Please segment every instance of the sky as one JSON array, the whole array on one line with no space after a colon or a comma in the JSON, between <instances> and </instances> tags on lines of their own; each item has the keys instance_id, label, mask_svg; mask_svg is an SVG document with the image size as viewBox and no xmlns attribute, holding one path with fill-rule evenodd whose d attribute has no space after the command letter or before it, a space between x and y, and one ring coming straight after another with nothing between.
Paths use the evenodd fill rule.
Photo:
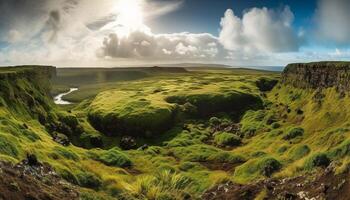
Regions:
<instances>
[{"instance_id":1,"label":"sky","mask_svg":"<svg viewBox=\"0 0 350 200\"><path fill-rule=\"evenodd\" d=\"M212 63L236 66L284 66L289 63L296 62L307 62L325 60L350 60L350 0L306 0L302 1L288 0L151 0L8 0L0 0L0 66L32 64L54 65L60 67L99 67L138 66L177 63Z\"/></svg>"}]
</instances>

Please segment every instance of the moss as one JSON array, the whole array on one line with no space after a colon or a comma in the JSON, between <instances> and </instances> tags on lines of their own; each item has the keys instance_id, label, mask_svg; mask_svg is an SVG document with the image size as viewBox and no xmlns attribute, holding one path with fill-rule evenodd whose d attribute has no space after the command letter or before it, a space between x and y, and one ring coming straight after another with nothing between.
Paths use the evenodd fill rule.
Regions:
<instances>
[{"instance_id":1,"label":"moss","mask_svg":"<svg viewBox=\"0 0 350 200\"><path fill-rule=\"evenodd\" d=\"M77 172L76 176L78 183L80 186L88 188L97 189L100 187L101 187L102 183L101 179L94 174L89 172L82 172L82 171L78 173Z\"/></svg>"},{"instance_id":2,"label":"moss","mask_svg":"<svg viewBox=\"0 0 350 200\"><path fill-rule=\"evenodd\" d=\"M209 124L212 126L217 126L221 124L221 120L219 118L215 117L211 117L209 120Z\"/></svg>"},{"instance_id":3,"label":"moss","mask_svg":"<svg viewBox=\"0 0 350 200\"><path fill-rule=\"evenodd\" d=\"M79 195L81 200L112 200L116 198L109 197L105 195L90 191L81 191Z\"/></svg>"},{"instance_id":4,"label":"moss","mask_svg":"<svg viewBox=\"0 0 350 200\"><path fill-rule=\"evenodd\" d=\"M213 115L213 114L225 111L226 112L235 111L239 114L239 111L244 111L250 108L262 108L262 100L258 96L238 91L232 91L225 93L209 93L189 94L183 95L185 94L174 96L170 96L166 97L166 101L170 103L184 104L188 102L196 107L199 115L199 117Z\"/></svg>"},{"instance_id":5,"label":"moss","mask_svg":"<svg viewBox=\"0 0 350 200\"><path fill-rule=\"evenodd\" d=\"M241 131L244 137L251 137L255 135L257 131L258 131L265 127L264 119L266 115L265 111L261 110L256 111L250 110L249 109L243 116L240 122L241 126Z\"/></svg>"},{"instance_id":6,"label":"moss","mask_svg":"<svg viewBox=\"0 0 350 200\"><path fill-rule=\"evenodd\" d=\"M285 140L290 140L295 138L299 136L302 136L304 133L304 129L299 127L295 127L297 128L293 128L283 136L284 141Z\"/></svg>"},{"instance_id":7,"label":"moss","mask_svg":"<svg viewBox=\"0 0 350 200\"><path fill-rule=\"evenodd\" d=\"M236 146L240 145L241 141L241 140L238 136L231 133L224 132L220 132L222 133L219 133L214 136L214 140L217 145L222 146Z\"/></svg>"},{"instance_id":8,"label":"moss","mask_svg":"<svg viewBox=\"0 0 350 200\"><path fill-rule=\"evenodd\" d=\"M94 158L99 161L109 166L124 167L128 167L132 165L132 163L128 156L117 148L114 148L99 154L97 158Z\"/></svg>"},{"instance_id":9,"label":"moss","mask_svg":"<svg viewBox=\"0 0 350 200\"><path fill-rule=\"evenodd\" d=\"M203 145L195 144L197 145L192 145L185 147L178 147L172 148L172 150L175 156L182 159L186 161L199 162L204 162L209 160L209 158L221 151L209 145Z\"/></svg>"},{"instance_id":10,"label":"moss","mask_svg":"<svg viewBox=\"0 0 350 200\"><path fill-rule=\"evenodd\" d=\"M74 184L78 184L78 180L76 176L69 170L64 168L63 169L59 168L56 170L58 170L58 174L63 178L69 182Z\"/></svg>"},{"instance_id":11,"label":"moss","mask_svg":"<svg viewBox=\"0 0 350 200\"><path fill-rule=\"evenodd\" d=\"M326 167L330 164L330 160L328 156L324 153L317 153L312 155L305 161L305 162L304 166L306 170L311 170L315 168L316 167Z\"/></svg>"},{"instance_id":12,"label":"moss","mask_svg":"<svg viewBox=\"0 0 350 200\"><path fill-rule=\"evenodd\" d=\"M241 156L233 153L227 152L218 152L218 153L211 155L208 160L211 161L217 162L224 163L236 164L245 162L245 159Z\"/></svg>"},{"instance_id":13,"label":"moss","mask_svg":"<svg viewBox=\"0 0 350 200\"><path fill-rule=\"evenodd\" d=\"M54 147L53 152L56 153L61 156L67 159L77 161L79 160L79 156L75 153L70 150L67 149L62 147Z\"/></svg>"},{"instance_id":14,"label":"moss","mask_svg":"<svg viewBox=\"0 0 350 200\"><path fill-rule=\"evenodd\" d=\"M340 144L328 152L329 157L334 159L338 158L342 158L346 156L350 155L350 141L349 139L345 141Z\"/></svg>"},{"instance_id":15,"label":"moss","mask_svg":"<svg viewBox=\"0 0 350 200\"><path fill-rule=\"evenodd\" d=\"M166 130L170 128L173 123L174 118L175 106L159 100L153 100L146 104L133 96L137 94L133 92L113 91L115 92L108 91L110 92L100 93L91 105L91 111L89 114L89 120L94 127L99 130L108 135L121 135L127 133L133 135L151 136ZM149 98L155 98L151 93Z\"/></svg>"},{"instance_id":16,"label":"moss","mask_svg":"<svg viewBox=\"0 0 350 200\"><path fill-rule=\"evenodd\" d=\"M209 131L205 130L193 129L194 130L189 130L191 131L184 130L177 134L171 141L167 142L166 143L168 147L181 147L193 145L203 143L201 142L207 140L210 136L210 135Z\"/></svg>"},{"instance_id":17,"label":"moss","mask_svg":"<svg viewBox=\"0 0 350 200\"><path fill-rule=\"evenodd\" d=\"M23 130L22 133L24 136L32 142L34 142L40 140L41 140L40 136L39 136L35 133L33 131L29 130L25 129L27 130Z\"/></svg>"},{"instance_id":18,"label":"moss","mask_svg":"<svg viewBox=\"0 0 350 200\"><path fill-rule=\"evenodd\" d=\"M18 156L19 152L19 151L16 146L18 146L10 141L10 140L3 136L0 136L0 153L3 154L16 158Z\"/></svg>"},{"instance_id":19,"label":"moss","mask_svg":"<svg viewBox=\"0 0 350 200\"><path fill-rule=\"evenodd\" d=\"M288 150L288 147L287 146L283 146L279 148L278 147L277 152L280 154L282 154Z\"/></svg>"},{"instance_id":20,"label":"moss","mask_svg":"<svg viewBox=\"0 0 350 200\"><path fill-rule=\"evenodd\" d=\"M194 162L183 162L179 167L180 170L184 171L188 171L194 168L196 168L200 167L200 165Z\"/></svg>"},{"instance_id":21,"label":"moss","mask_svg":"<svg viewBox=\"0 0 350 200\"><path fill-rule=\"evenodd\" d=\"M280 128L282 126L277 122L275 122L271 124L271 127L274 129Z\"/></svg>"},{"instance_id":22,"label":"moss","mask_svg":"<svg viewBox=\"0 0 350 200\"><path fill-rule=\"evenodd\" d=\"M271 157L264 157L262 158L258 158L250 160L243 164L237 167L234 173L234 178L239 180L242 181L250 181L255 179L260 178L263 176L270 176L275 172L281 169L282 165L279 161Z\"/></svg>"},{"instance_id":23,"label":"moss","mask_svg":"<svg viewBox=\"0 0 350 200\"><path fill-rule=\"evenodd\" d=\"M149 147L145 150L146 155L147 154L156 155L160 155L164 154L164 150L165 151L162 147L156 146L151 146Z\"/></svg>"},{"instance_id":24,"label":"moss","mask_svg":"<svg viewBox=\"0 0 350 200\"><path fill-rule=\"evenodd\" d=\"M311 150L307 145L298 145L296 146L290 150L289 154L289 158L294 159L292 160L297 160L302 158L309 154Z\"/></svg>"}]
</instances>

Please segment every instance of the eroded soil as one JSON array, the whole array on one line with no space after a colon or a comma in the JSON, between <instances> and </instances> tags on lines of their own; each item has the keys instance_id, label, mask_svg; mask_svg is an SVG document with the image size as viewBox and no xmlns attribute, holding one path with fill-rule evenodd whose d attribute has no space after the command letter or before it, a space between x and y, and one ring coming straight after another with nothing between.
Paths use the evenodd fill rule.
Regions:
<instances>
[{"instance_id":1,"label":"eroded soil","mask_svg":"<svg viewBox=\"0 0 350 200\"><path fill-rule=\"evenodd\" d=\"M278 179L269 179L250 184L243 185L230 182L220 184L205 192L201 199L208 200L253 200L258 196L262 195L262 199L281 200L350 200L350 171L337 175L336 175L328 168L316 174L305 175L292 178Z\"/></svg>"},{"instance_id":2,"label":"eroded soil","mask_svg":"<svg viewBox=\"0 0 350 200\"><path fill-rule=\"evenodd\" d=\"M72 200L79 199L79 195L75 188L70 184L63 180L53 171L49 165L39 163L35 165L30 165L25 161L24 161L16 165L13 165L9 163L0 162L0 200L60 200L67 199Z\"/></svg>"}]
</instances>

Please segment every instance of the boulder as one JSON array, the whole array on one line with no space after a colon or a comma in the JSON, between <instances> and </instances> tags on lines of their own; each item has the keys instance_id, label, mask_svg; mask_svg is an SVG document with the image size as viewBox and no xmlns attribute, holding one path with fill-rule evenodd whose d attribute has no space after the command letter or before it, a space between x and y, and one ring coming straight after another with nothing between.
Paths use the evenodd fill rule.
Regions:
<instances>
[{"instance_id":1,"label":"boulder","mask_svg":"<svg viewBox=\"0 0 350 200\"><path fill-rule=\"evenodd\" d=\"M133 137L129 136L123 136L120 141L120 148L124 149L122 150L126 150L135 149L137 146L136 141Z\"/></svg>"}]
</instances>

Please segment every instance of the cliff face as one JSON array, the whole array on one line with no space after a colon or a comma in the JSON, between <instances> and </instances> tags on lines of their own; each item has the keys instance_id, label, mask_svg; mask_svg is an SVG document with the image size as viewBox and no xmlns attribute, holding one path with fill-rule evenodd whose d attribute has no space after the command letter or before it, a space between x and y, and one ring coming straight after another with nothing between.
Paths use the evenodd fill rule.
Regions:
<instances>
[{"instance_id":1,"label":"cliff face","mask_svg":"<svg viewBox=\"0 0 350 200\"><path fill-rule=\"evenodd\" d=\"M301 63L289 64L284 70L282 74L282 83L292 85L299 88L315 88L313 89L321 88L325 88L334 87L338 90L343 91L350 91L350 62L316 62L314 63Z\"/></svg>"},{"instance_id":2,"label":"cliff face","mask_svg":"<svg viewBox=\"0 0 350 200\"><path fill-rule=\"evenodd\" d=\"M49 94L50 90L50 78L55 75L55 68L48 66L20 66L18 67L4 67L0 68L0 108L3 106L10 109L21 113L25 112L33 114L38 112L39 109L42 113L43 112L50 109L50 102L51 102Z\"/></svg>"}]
</instances>

